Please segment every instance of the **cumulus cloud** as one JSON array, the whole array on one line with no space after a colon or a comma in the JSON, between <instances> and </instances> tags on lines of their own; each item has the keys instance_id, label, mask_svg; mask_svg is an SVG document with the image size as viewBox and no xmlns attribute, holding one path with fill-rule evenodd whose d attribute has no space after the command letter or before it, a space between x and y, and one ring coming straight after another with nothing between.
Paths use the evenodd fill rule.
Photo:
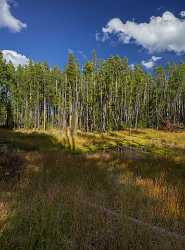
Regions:
<instances>
[{"instance_id":1,"label":"cumulus cloud","mask_svg":"<svg viewBox=\"0 0 185 250\"><path fill-rule=\"evenodd\" d=\"M12 64L16 67L18 67L19 65L23 65L22 66L27 64L29 63L29 59L25 56L16 52L17 51L7 50L3 50L2 52L4 60L7 62L12 62Z\"/></svg>"},{"instance_id":2,"label":"cumulus cloud","mask_svg":"<svg viewBox=\"0 0 185 250\"><path fill-rule=\"evenodd\" d=\"M185 16L185 11L181 11L180 14L180 15L183 19Z\"/></svg>"},{"instance_id":3,"label":"cumulus cloud","mask_svg":"<svg viewBox=\"0 0 185 250\"><path fill-rule=\"evenodd\" d=\"M103 34L98 32L96 32L96 41L98 41L105 42L108 38L109 40L109 36L107 32L103 32Z\"/></svg>"},{"instance_id":4,"label":"cumulus cloud","mask_svg":"<svg viewBox=\"0 0 185 250\"><path fill-rule=\"evenodd\" d=\"M153 56L147 61L143 60L141 63L145 68L150 69L154 67L157 61L162 59L162 57L159 57Z\"/></svg>"},{"instance_id":5,"label":"cumulus cloud","mask_svg":"<svg viewBox=\"0 0 185 250\"><path fill-rule=\"evenodd\" d=\"M118 18L114 18L109 21L105 27L103 27L101 40L104 41L112 35L116 35L118 37L119 41L125 44L131 43L135 43L141 46L146 49L151 53L153 52L172 51L178 53L185 52L185 19L182 18L185 13L181 12L180 18L174 16L172 12L166 11L160 16L152 16L148 22L144 23L138 23L134 21L129 21L123 22ZM96 33L96 39L100 41L100 34Z\"/></svg>"},{"instance_id":6,"label":"cumulus cloud","mask_svg":"<svg viewBox=\"0 0 185 250\"><path fill-rule=\"evenodd\" d=\"M11 31L16 32L20 32L22 29L27 27L27 25L19 20L13 16L10 10L10 0L0 0L0 28L4 28L5 27L10 29Z\"/></svg>"}]
</instances>

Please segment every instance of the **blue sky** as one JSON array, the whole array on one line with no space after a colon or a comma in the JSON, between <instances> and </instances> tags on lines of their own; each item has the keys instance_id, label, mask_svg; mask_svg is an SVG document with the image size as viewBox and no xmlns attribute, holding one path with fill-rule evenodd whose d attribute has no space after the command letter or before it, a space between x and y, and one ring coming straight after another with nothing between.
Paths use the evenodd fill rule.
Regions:
<instances>
[{"instance_id":1,"label":"blue sky","mask_svg":"<svg viewBox=\"0 0 185 250\"><path fill-rule=\"evenodd\" d=\"M4 51L7 58L17 57L17 52L36 61L47 61L50 66L57 65L63 68L66 61L68 50L72 50L77 58L82 63L86 58L90 58L92 50L96 49L98 58L105 58L111 55L127 56L130 64L142 63L144 67L152 69L153 65L164 64L169 61L174 61L176 62L185 61L185 11L185 0L173 0L167 1L157 0L153 1L135 0L119 0L115 1L105 0L98 1L72 0L65 1L55 0L0 0L0 49ZM154 18L153 23L151 20L152 15ZM9 51L16 52L12 55ZM160 26L160 21L164 24ZM27 59L23 58L23 62ZM20 61L22 62L19 54Z\"/></svg>"}]
</instances>

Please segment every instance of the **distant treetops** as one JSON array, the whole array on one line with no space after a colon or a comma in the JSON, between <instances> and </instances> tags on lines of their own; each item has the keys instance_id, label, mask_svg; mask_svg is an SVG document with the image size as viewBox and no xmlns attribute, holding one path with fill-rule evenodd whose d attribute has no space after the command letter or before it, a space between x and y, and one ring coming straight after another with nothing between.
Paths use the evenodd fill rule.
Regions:
<instances>
[{"instance_id":1,"label":"distant treetops","mask_svg":"<svg viewBox=\"0 0 185 250\"><path fill-rule=\"evenodd\" d=\"M125 127L141 127L160 128L166 121L177 124L185 124L185 63L168 65L164 68L160 67L155 68L153 75L146 73L140 65L130 69L127 58L122 58L118 56L112 56L105 60L101 60L97 59L95 50L90 61L85 62L82 71L73 54L69 53L67 62L63 71L56 67L51 68L45 63L34 63L30 61L28 65L20 66L14 68L13 64L5 62L0 52L0 126L22 128L59 128L63 129L68 127L75 132L77 128L86 131L102 131L119 129Z\"/></svg>"}]
</instances>

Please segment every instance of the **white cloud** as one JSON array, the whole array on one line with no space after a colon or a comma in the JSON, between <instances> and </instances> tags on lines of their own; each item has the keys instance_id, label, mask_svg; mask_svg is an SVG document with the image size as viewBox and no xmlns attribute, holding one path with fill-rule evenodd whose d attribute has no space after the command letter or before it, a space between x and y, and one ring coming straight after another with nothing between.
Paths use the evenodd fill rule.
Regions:
<instances>
[{"instance_id":1,"label":"white cloud","mask_svg":"<svg viewBox=\"0 0 185 250\"><path fill-rule=\"evenodd\" d=\"M4 28L5 27L10 29L11 31L16 32L20 32L22 29L27 27L27 25L16 18L11 14L10 7L10 1L8 0L0 0L0 28Z\"/></svg>"},{"instance_id":2,"label":"white cloud","mask_svg":"<svg viewBox=\"0 0 185 250\"><path fill-rule=\"evenodd\" d=\"M145 68L150 69L154 67L156 63L156 61L160 60L163 58L161 57L152 56L148 61L143 60L141 63Z\"/></svg>"},{"instance_id":3,"label":"white cloud","mask_svg":"<svg viewBox=\"0 0 185 250\"><path fill-rule=\"evenodd\" d=\"M185 20L184 18L178 18L173 15L173 13L166 11L160 16L154 17L154 16L150 18L149 22L145 23L138 23L134 21L128 21L124 23L118 18L114 18L109 21L106 26L102 29L103 35L102 34L103 39L101 39L103 41L111 35L117 35L120 42L127 44L133 42L140 45L146 49L150 52L154 52L171 51L178 53L185 52ZM100 41L100 36L101 35L96 36ZM183 13L181 13L181 17L182 17Z\"/></svg>"},{"instance_id":4,"label":"white cloud","mask_svg":"<svg viewBox=\"0 0 185 250\"><path fill-rule=\"evenodd\" d=\"M152 56L151 60L153 60L155 62L162 59L162 57L160 57Z\"/></svg>"},{"instance_id":5,"label":"white cloud","mask_svg":"<svg viewBox=\"0 0 185 250\"><path fill-rule=\"evenodd\" d=\"M104 32L103 34L101 33L96 32L96 41L98 41L105 42L108 38L109 40L109 36L108 33Z\"/></svg>"},{"instance_id":6,"label":"white cloud","mask_svg":"<svg viewBox=\"0 0 185 250\"><path fill-rule=\"evenodd\" d=\"M150 69L154 67L154 62L152 60L146 61L143 60L142 63L142 65L148 69Z\"/></svg>"},{"instance_id":7,"label":"white cloud","mask_svg":"<svg viewBox=\"0 0 185 250\"><path fill-rule=\"evenodd\" d=\"M132 71L133 70L135 69L135 64L130 64L129 67Z\"/></svg>"},{"instance_id":8,"label":"white cloud","mask_svg":"<svg viewBox=\"0 0 185 250\"><path fill-rule=\"evenodd\" d=\"M68 48L68 54L74 54L74 50L73 50L70 48Z\"/></svg>"},{"instance_id":9,"label":"white cloud","mask_svg":"<svg viewBox=\"0 0 185 250\"><path fill-rule=\"evenodd\" d=\"M185 11L182 11L179 13L182 18L184 18L185 16Z\"/></svg>"},{"instance_id":10,"label":"white cloud","mask_svg":"<svg viewBox=\"0 0 185 250\"><path fill-rule=\"evenodd\" d=\"M79 50L78 53L83 59L87 59L87 56L83 51Z\"/></svg>"},{"instance_id":11,"label":"white cloud","mask_svg":"<svg viewBox=\"0 0 185 250\"><path fill-rule=\"evenodd\" d=\"M3 50L2 52L4 60L7 62L12 62L15 67L18 67L20 65L25 65L29 63L29 59L25 56L16 52L17 51L7 50Z\"/></svg>"}]
</instances>

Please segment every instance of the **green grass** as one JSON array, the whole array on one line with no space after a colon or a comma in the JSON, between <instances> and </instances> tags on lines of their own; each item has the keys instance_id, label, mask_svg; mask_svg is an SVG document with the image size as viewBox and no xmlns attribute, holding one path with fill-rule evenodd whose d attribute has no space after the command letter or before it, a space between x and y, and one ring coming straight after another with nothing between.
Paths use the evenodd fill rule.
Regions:
<instances>
[{"instance_id":1,"label":"green grass","mask_svg":"<svg viewBox=\"0 0 185 250\"><path fill-rule=\"evenodd\" d=\"M142 130L134 131L130 137L127 130L100 134L96 133L85 133L79 132L75 138L75 150L71 145L71 138L67 134L60 131L14 131L0 130L0 138L6 138L6 146L0 156L0 171L1 175L0 182L0 249L30 249L106 249L110 250L119 249L185 249L185 243L170 237L153 232L147 228L130 223L125 219L129 216L176 233L185 235L185 156L184 152L185 140L185 133L170 133L152 130ZM119 215L104 212L101 207L114 211Z\"/></svg>"},{"instance_id":2,"label":"green grass","mask_svg":"<svg viewBox=\"0 0 185 250\"><path fill-rule=\"evenodd\" d=\"M47 134L44 132L35 132L37 131L31 132L17 131L13 131L0 129L0 140L5 142L8 150L11 151L21 152L26 151L54 151L59 150L64 146L60 143L59 143L57 139L51 135Z\"/></svg>"}]
</instances>

